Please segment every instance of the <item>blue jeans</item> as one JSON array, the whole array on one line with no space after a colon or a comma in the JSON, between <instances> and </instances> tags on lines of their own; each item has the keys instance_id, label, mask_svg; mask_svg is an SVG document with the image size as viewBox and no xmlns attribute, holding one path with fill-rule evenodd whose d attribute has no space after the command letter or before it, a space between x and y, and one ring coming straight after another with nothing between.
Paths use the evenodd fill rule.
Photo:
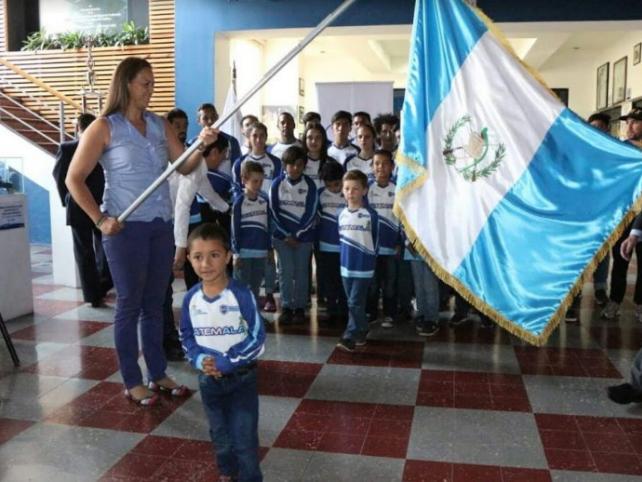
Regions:
<instances>
[{"instance_id":1,"label":"blue jeans","mask_svg":"<svg viewBox=\"0 0 642 482\"><path fill-rule=\"evenodd\" d=\"M150 222L127 222L121 232L112 236L103 236L103 244L117 293L117 301L114 324L115 330L115 344L119 360L120 370L126 387L130 388L142 384L142 375L137 362L139 352L138 333L138 324L140 319L143 354L148 371L148 378L153 381L164 378L167 364L163 348L163 307L172 270L174 245L172 224L158 218Z\"/></svg>"},{"instance_id":2,"label":"blue jeans","mask_svg":"<svg viewBox=\"0 0 642 482\"><path fill-rule=\"evenodd\" d=\"M202 401L210 426L210 436L215 448L216 458L218 469L221 475L237 477L239 482L259 482L263 480L259 465L257 372L253 369L247 373L218 379L204 374L199 374L199 383Z\"/></svg>"},{"instance_id":3,"label":"blue jeans","mask_svg":"<svg viewBox=\"0 0 642 482\"><path fill-rule=\"evenodd\" d=\"M368 329L368 323L366 313L366 306L369 287L371 283L371 278L358 278L342 277L342 280L347 300L349 315L348 325L343 335L344 338L355 340L365 339Z\"/></svg>"},{"instance_id":4,"label":"blue jeans","mask_svg":"<svg viewBox=\"0 0 642 482\"><path fill-rule=\"evenodd\" d=\"M301 242L295 247L291 247L283 241L275 238L273 241L273 245L279 256L279 264L278 269L281 298L283 308L294 309L305 309L307 303L309 292L309 266L310 258L313 247L313 243L309 242Z\"/></svg>"},{"instance_id":5,"label":"blue jeans","mask_svg":"<svg viewBox=\"0 0 642 482\"><path fill-rule=\"evenodd\" d=\"M234 268L234 279L235 279L245 284L250 288L258 303L260 288L262 282L265 276L266 267L265 258L241 258L240 268Z\"/></svg>"},{"instance_id":6,"label":"blue jeans","mask_svg":"<svg viewBox=\"0 0 642 482\"><path fill-rule=\"evenodd\" d=\"M416 296L418 316L423 317L424 321L438 321L439 311L439 283L438 279L429 266L423 260L410 261L412 270L414 284L414 288Z\"/></svg>"}]
</instances>

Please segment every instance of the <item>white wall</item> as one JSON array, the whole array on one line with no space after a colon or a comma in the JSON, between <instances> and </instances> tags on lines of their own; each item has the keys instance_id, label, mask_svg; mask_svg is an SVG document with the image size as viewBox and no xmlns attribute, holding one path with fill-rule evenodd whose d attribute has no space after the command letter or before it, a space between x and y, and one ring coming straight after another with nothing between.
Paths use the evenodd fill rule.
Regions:
<instances>
[{"instance_id":1,"label":"white wall","mask_svg":"<svg viewBox=\"0 0 642 482\"><path fill-rule=\"evenodd\" d=\"M52 239L53 276L55 284L79 288L79 284L73 252L73 243L70 229L66 224L66 211L61 205L52 174L54 163L54 156L0 124L0 157L6 157L12 167L21 172L27 177L49 192L49 199L51 219Z\"/></svg>"}]
</instances>

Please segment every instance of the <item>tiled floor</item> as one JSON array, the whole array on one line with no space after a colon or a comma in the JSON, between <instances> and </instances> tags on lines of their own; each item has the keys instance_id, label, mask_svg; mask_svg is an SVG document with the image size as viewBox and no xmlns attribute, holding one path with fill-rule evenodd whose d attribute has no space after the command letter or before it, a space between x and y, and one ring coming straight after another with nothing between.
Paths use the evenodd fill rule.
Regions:
<instances>
[{"instance_id":1,"label":"tiled floor","mask_svg":"<svg viewBox=\"0 0 642 482\"><path fill-rule=\"evenodd\" d=\"M259 366L260 418L259 430L263 472L267 481L316 481L545 482L620 482L642 480L642 406L619 407L606 399L605 388L627 377L631 360L642 343L642 327L633 321L631 302L626 302L619 322L600 321L590 285L585 288L581 325L562 325L544 349L531 348L500 329L482 329L477 322L452 330L443 325L439 335L425 341L415 335L410 323L390 330L374 327L368 346L351 356L334 348L340 328L318 324L314 307L310 326L282 329L270 326L266 350ZM82 303L79 291L52 284L50 251L45 246L32 247L35 315L7 322L23 365L15 370L4 347L0 345L0 477L1 481L182 480L199 481L218 480L194 372L184 363L170 363L170 374L193 389L191 397L177 401L166 397L153 409L138 408L123 398L113 341L112 308L96 309ZM183 289L177 280L175 305L179 305Z\"/></svg>"}]
</instances>

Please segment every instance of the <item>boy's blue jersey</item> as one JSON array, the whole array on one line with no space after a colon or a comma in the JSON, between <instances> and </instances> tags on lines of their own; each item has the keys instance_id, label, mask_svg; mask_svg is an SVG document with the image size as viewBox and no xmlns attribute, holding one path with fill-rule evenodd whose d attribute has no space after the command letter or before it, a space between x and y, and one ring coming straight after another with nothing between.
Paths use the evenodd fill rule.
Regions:
<instances>
[{"instance_id":1,"label":"boy's blue jersey","mask_svg":"<svg viewBox=\"0 0 642 482\"><path fill-rule=\"evenodd\" d=\"M390 181L387 186L382 187L374 181L369 184L367 196L369 206L375 210L379 217L379 255L392 255L396 254L396 248L401 244L400 231L400 224L398 218L394 215L393 210L396 185Z\"/></svg>"},{"instance_id":2,"label":"boy's blue jersey","mask_svg":"<svg viewBox=\"0 0 642 482\"><path fill-rule=\"evenodd\" d=\"M194 224L201 223L202 221L200 202L196 196L193 200L190 206L190 211L189 224Z\"/></svg>"},{"instance_id":3,"label":"boy's blue jersey","mask_svg":"<svg viewBox=\"0 0 642 482\"><path fill-rule=\"evenodd\" d=\"M243 162L250 160L259 163L263 167L264 175L262 191L267 197L269 194L270 188L273 182L282 172L282 167L281 160L277 157L267 152L261 156L255 156L251 153L239 159L233 166L233 176L234 188L237 193L242 191L243 185L241 178L241 167Z\"/></svg>"},{"instance_id":4,"label":"boy's blue jersey","mask_svg":"<svg viewBox=\"0 0 642 482\"><path fill-rule=\"evenodd\" d=\"M208 170L207 174L208 180L214 191L220 195L223 200L230 204L232 200L232 191L233 181L231 176L226 173L219 170Z\"/></svg>"},{"instance_id":5,"label":"boy's blue jersey","mask_svg":"<svg viewBox=\"0 0 642 482\"><path fill-rule=\"evenodd\" d=\"M301 242L311 242L315 240L315 233L318 196L316 185L309 177L303 175L294 182L284 173L274 181L270 190L270 207L274 229L273 236L278 239L284 239L291 236Z\"/></svg>"},{"instance_id":6,"label":"boy's blue jersey","mask_svg":"<svg viewBox=\"0 0 642 482\"><path fill-rule=\"evenodd\" d=\"M341 210L346 207L346 202L341 191L334 193L323 187L318 191L319 203L319 211L318 242L320 251L327 252L340 252L340 243L338 225L338 216Z\"/></svg>"},{"instance_id":7,"label":"boy's blue jersey","mask_svg":"<svg viewBox=\"0 0 642 482\"><path fill-rule=\"evenodd\" d=\"M251 291L244 285L235 280L231 279L225 289L217 296L210 298L202 291L202 283L199 283L189 290L183 301L180 328L181 342L191 364L198 369L202 369L203 359L209 356L214 358L217 370L224 374L232 372L237 368L251 363L264 352L265 333L264 324Z\"/></svg>"},{"instance_id":8,"label":"boy's blue jersey","mask_svg":"<svg viewBox=\"0 0 642 482\"><path fill-rule=\"evenodd\" d=\"M250 199L243 193L235 197L232 208L231 239L233 252L243 258L262 258L267 256L268 251L271 247L269 204L268 197L260 194L255 201Z\"/></svg>"},{"instance_id":9,"label":"boy's blue jersey","mask_svg":"<svg viewBox=\"0 0 642 482\"><path fill-rule=\"evenodd\" d=\"M377 253L379 222L377 212L365 205L353 211L346 207L339 213L339 221L341 277L371 278L374 274Z\"/></svg>"}]
</instances>

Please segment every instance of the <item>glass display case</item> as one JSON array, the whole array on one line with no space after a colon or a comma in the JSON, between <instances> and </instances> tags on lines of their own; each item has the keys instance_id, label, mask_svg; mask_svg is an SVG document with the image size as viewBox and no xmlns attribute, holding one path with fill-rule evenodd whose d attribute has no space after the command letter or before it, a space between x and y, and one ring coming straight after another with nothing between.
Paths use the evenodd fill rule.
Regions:
<instances>
[{"instance_id":1,"label":"glass display case","mask_svg":"<svg viewBox=\"0 0 642 482\"><path fill-rule=\"evenodd\" d=\"M0 157L0 195L18 193L24 193L24 178L22 174L23 161L22 158L6 158Z\"/></svg>"}]
</instances>

